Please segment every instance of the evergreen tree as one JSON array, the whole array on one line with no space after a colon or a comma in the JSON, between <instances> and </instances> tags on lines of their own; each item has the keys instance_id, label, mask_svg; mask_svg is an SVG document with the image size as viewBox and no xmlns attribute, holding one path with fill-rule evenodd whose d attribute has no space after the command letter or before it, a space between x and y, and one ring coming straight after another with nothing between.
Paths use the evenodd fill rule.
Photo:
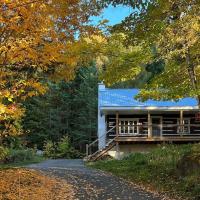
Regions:
<instances>
[{"instance_id":1,"label":"evergreen tree","mask_svg":"<svg viewBox=\"0 0 200 200\"><path fill-rule=\"evenodd\" d=\"M37 145L38 148L42 149L45 141L47 140L51 140L55 142L59 141L62 137L66 135L70 138L72 145L83 152L85 149L85 144L90 142L96 137L97 115L97 86L98 80L97 75L97 71L95 67L82 67L77 71L76 76L74 80L70 82L66 82L62 81L57 83L48 82L49 90L45 95L31 98L25 102L26 111L26 115L23 120L23 125L24 129L27 133L26 138L28 146L32 146Z\"/></svg>"},{"instance_id":2,"label":"evergreen tree","mask_svg":"<svg viewBox=\"0 0 200 200\"><path fill-rule=\"evenodd\" d=\"M77 76L75 80L75 89L73 95L72 105L73 105L71 121L71 131L73 139L74 145L79 143L79 148L83 150L84 147L85 149L85 144L90 142L96 138L97 132L96 128L97 126L97 105L98 87L97 89L98 82L97 75L97 71L95 67L91 67L89 68L82 68L78 71Z\"/></svg>"}]
</instances>

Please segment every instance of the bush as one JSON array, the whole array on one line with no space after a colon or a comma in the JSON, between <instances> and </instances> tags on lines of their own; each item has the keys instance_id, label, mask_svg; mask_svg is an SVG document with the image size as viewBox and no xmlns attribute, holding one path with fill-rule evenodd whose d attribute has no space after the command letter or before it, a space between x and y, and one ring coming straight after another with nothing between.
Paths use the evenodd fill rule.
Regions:
<instances>
[{"instance_id":1,"label":"bush","mask_svg":"<svg viewBox=\"0 0 200 200\"><path fill-rule=\"evenodd\" d=\"M20 162L29 161L34 159L36 155L35 156L35 151L32 149L9 149L2 146L0 146L0 163L9 163Z\"/></svg>"},{"instance_id":2,"label":"bush","mask_svg":"<svg viewBox=\"0 0 200 200\"><path fill-rule=\"evenodd\" d=\"M34 159L35 157L35 151L32 149L22 149L18 150L14 149L10 149L9 152L9 154L6 159L6 162L17 162L15 163L20 162L29 161Z\"/></svg>"},{"instance_id":3,"label":"bush","mask_svg":"<svg viewBox=\"0 0 200 200\"><path fill-rule=\"evenodd\" d=\"M44 156L48 157L49 158L68 158L66 159L74 158L78 158L82 157L81 153L75 149L71 146L70 141L68 136L65 136L57 143L56 144L51 141L49 141L45 142L44 147Z\"/></svg>"},{"instance_id":4,"label":"bush","mask_svg":"<svg viewBox=\"0 0 200 200\"><path fill-rule=\"evenodd\" d=\"M25 141L23 140L24 139L18 136L10 136L6 138L5 137L4 142L5 146L9 148L10 149L24 149L25 147Z\"/></svg>"},{"instance_id":5,"label":"bush","mask_svg":"<svg viewBox=\"0 0 200 200\"><path fill-rule=\"evenodd\" d=\"M71 147L70 143L69 138L68 136L64 136L61 140L62 141L58 142L57 149L57 156L55 157L62 158L80 158L81 155L80 154L77 150L72 147Z\"/></svg>"},{"instance_id":6,"label":"bush","mask_svg":"<svg viewBox=\"0 0 200 200\"><path fill-rule=\"evenodd\" d=\"M45 142L44 145L44 156L50 158L54 158L55 157L55 153L56 149L55 148L55 144L51 141L49 140Z\"/></svg>"},{"instance_id":7,"label":"bush","mask_svg":"<svg viewBox=\"0 0 200 200\"><path fill-rule=\"evenodd\" d=\"M0 163L4 162L6 158L9 154L9 152L8 148L6 148L2 146L0 146Z\"/></svg>"}]
</instances>

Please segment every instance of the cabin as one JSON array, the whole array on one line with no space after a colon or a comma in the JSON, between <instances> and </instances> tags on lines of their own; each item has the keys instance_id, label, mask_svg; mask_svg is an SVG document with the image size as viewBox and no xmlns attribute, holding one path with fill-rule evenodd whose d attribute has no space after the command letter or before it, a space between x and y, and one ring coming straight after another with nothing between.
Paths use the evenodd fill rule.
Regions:
<instances>
[{"instance_id":1,"label":"cabin","mask_svg":"<svg viewBox=\"0 0 200 200\"><path fill-rule=\"evenodd\" d=\"M106 88L104 84L100 83L98 87L98 139L87 146L86 150L87 158L90 160L96 160L107 154L118 159L129 153L139 151L145 152L159 144L164 143L183 143L196 142L200 141L200 118L197 99L193 98L184 98L177 101L161 101L149 100L145 102L140 102L134 98L138 93L139 89L112 89Z\"/></svg>"}]
</instances>

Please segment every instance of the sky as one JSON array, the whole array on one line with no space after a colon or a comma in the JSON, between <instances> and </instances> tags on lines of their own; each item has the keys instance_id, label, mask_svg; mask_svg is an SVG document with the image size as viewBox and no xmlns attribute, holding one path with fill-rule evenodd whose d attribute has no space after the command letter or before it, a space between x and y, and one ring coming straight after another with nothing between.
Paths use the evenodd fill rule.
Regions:
<instances>
[{"instance_id":1,"label":"sky","mask_svg":"<svg viewBox=\"0 0 200 200\"><path fill-rule=\"evenodd\" d=\"M101 15L102 16L94 17L91 18L92 22L92 23L97 24L99 20L105 19L109 20L109 25L113 25L119 23L127 16L131 13L131 9L127 7L123 6L116 6L118 7L109 6L108 8L104 9Z\"/></svg>"}]
</instances>

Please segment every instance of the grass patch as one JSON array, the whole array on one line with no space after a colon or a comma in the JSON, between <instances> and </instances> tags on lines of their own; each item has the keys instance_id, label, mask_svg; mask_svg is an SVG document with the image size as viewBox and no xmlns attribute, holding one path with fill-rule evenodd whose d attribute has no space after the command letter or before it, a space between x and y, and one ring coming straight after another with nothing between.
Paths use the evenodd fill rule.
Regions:
<instances>
[{"instance_id":1,"label":"grass patch","mask_svg":"<svg viewBox=\"0 0 200 200\"><path fill-rule=\"evenodd\" d=\"M41 162L45 160L46 159L42 156L34 156L34 158L30 160L21 161L7 164L0 164L0 170L3 169L13 168L18 167L23 167L27 165Z\"/></svg>"},{"instance_id":2,"label":"grass patch","mask_svg":"<svg viewBox=\"0 0 200 200\"><path fill-rule=\"evenodd\" d=\"M150 187L160 192L167 193L169 196L174 197L178 196L184 199L200 199L200 170L195 170L191 169L188 173L184 175L180 175L178 167L177 168L178 164L185 155L200 155L200 145L193 145L173 145L161 146L155 149L151 152L146 154L138 153L133 154L121 160L99 161L94 163L90 163L89 166L95 168L110 172L116 175L135 183ZM192 151L196 148L195 152Z\"/></svg>"}]
</instances>

